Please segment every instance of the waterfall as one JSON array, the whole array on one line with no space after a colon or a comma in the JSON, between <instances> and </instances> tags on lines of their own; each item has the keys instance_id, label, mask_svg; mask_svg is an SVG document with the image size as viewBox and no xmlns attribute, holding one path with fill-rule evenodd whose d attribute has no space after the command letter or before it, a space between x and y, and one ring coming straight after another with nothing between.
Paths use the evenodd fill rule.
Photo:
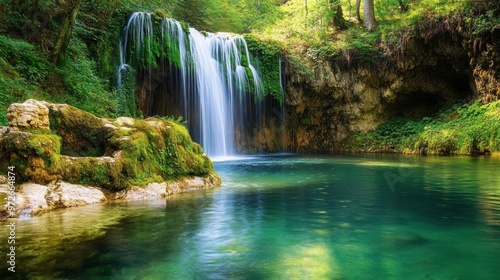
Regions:
<instances>
[{"instance_id":1,"label":"waterfall","mask_svg":"<svg viewBox=\"0 0 500 280\"><path fill-rule=\"evenodd\" d=\"M191 46L190 50L196 78L196 85L198 89L198 93L199 115L201 119L200 131L202 144L207 154L214 156L226 156L233 153L232 140L229 138L233 136L232 129L230 108L229 82L231 78L226 78L223 71L224 65L222 65L223 61L217 60L218 49L215 43L219 43L217 38L210 36L206 37L196 30L191 28L189 37Z\"/></svg>"},{"instance_id":2,"label":"waterfall","mask_svg":"<svg viewBox=\"0 0 500 280\"><path fill-rule=\"evenodd\" d=\"M193 28L185 28L176 20L163 18L159 24L152 24L158 20L148 13L138 12L132 15L123 30L120 45L120 64L118 72L118 89L122 80L122 72L128 68L140 69L149 77L142 77L145 84L144 89L147 95L154 91L175 91L179 98L170 97L169 101L156 98L148 99L147 104L153 104L157 102L176 103L177 109L188 122L188 127L194 139L202 145L206 153L213 158L235 155L235 139L236 127L247 129L250 117L260 118L261 112L259 100L263 99L264 86L257 67L253 65L247 43L242 36L223 33L202 33ZM169 64L170 69L163 71L169 73L170 89L164 90L168 86L164 76L157 77L151 69Z\"/></svg>"},{"instance_id":3,"label":"waterfall","mask_svg":"<svg viewBox=\"0 0 500 280\"><path fill-rule=\"evenodd\" d=\"M133 47L135 53L134 62L138 62L143 55L144 57L144 52L151 52L151 42L153 31L153 27L150 14L142 13L134 13L130 18L126 26L121 40L119 45L120 57L120 64L118 72L118 88L120 88L122 81L122 72L128 68L127 59L128 48ZM133 45L129 47L129 36L131 36L132 43Z\"/></svg>"}]
</instances>

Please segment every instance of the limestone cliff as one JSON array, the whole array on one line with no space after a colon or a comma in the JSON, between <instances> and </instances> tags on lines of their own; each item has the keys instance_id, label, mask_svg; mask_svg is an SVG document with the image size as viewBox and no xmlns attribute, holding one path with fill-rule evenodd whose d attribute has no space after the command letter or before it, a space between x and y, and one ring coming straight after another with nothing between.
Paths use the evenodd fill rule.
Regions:
<instances>
[{"instance_id":1,"label":"limestone cliff","mask_svg":"<svg viewBox=\"0 0 500 280\"><path fill-rule=\"evenodd\" d=\"M433 114L442 108L459 100L471 100L481 98L485 103L500 99L500 28L495 28L480 36L474 36L466 27L461 16L437 20L429 19L412 31L400 33L397 42L381 44L371 61L366 58L358 58L355 53L345 52L333 58L323 57L313 50L304 51L304 56L311 71L310 75L304 75L290 62L287 67L287 95L286 100L288 149L301 152L337 152L343 150L342 140L352 132L361 132L375 129L378 125L392 117L419 118Z\"/></svg>"}]
</instances>

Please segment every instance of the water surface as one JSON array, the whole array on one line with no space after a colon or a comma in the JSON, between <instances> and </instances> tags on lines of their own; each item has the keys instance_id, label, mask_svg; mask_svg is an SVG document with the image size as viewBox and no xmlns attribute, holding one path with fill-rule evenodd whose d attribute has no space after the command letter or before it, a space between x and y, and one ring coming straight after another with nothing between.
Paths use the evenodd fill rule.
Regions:
<instances>
[{"instance_id":1,"label":"water surface","mask_svg":"<svg viewBox=\"0 0 500 280\"><path fill-rule=\"evenodd\" d=\"M214 163L223 180L223 186L217 189L182 195L163 200L95 205L56 211L37 217L17 221L17 262L15 275L9 272L3 259L0 274L1 279L494 279L500 274L500 160L495 158L386 156L379 155L311 157L283 156L263 156ZM8 231L3 226L0 231L2 255L6 255Z\"/></svg>"}]
</instances>

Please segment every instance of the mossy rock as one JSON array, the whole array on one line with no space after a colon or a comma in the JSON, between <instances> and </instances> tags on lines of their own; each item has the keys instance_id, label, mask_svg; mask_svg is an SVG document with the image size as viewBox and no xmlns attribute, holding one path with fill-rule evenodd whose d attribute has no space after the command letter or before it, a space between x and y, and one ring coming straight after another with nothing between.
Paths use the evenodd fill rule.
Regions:
<instances>
[{"instance_id":1,"label":"mossy rock","mask_svg":"<svg viewBox=\"0 0 500 280\"><path fill-rule=\"evenodd\" d=\"M8 166L16 166L16 178L17 182L32 181L44 184L56 180L60 171L59 161L60 157L61 137L54 134L34 134L29 132L15 131L9 131L0 137L0 167L6 171Z\"/></svg>"},{"instance_id":2,"label":"mossy rock","mask_svg":"<svg viewBox=\"0 0 500 280\"><path fill-rule=\"evenodd\" d=\"M141 186L154 182L162 182L190 176L206 176L213 173L213 165L199 144L193 142L186 128L174 122L157 118L150 118L143 120L136 120L129 118L119 118L115 120L102 119L86 112L64 104L45 104L49 109L50 130L33 130L21 131L17 126L2 130L0 137L0 157L2 168L13 165L19 172L19 182L28 181L43 184L56 180L62 180L71 183L99 186L112 191L117 191L133 186Z\"/></svg>"},{"instance_id":3,"label":"mossy rock","mask_svg":"<svg viewBox=\"0 0 500 280\"><path fill-rule=\"evenodd\" d=\"M191 175L201 176L208 175L213 169L213 165L209 158L203 153L203 149L196 143L191 140L186 128L170 121L167 121L156 118L148 118L148 119L135 121L133 125L125 131L118 129L109 140L110 145L122 151L121 163L123 164L123 172L131 183L135 185L143 185L151 182L168 180Z\"/></svg>"},{"instance_id":4,"label":"mossy rock","mask_svg":"<svg viewBox=\"0 0 500 280\"><path fill-rule=\"evenodd\" d=\"M106 133L104 126L106 122L102 119L98 118L92 114L68 105L57 105L59 104L49 106L49 117L51 129L57 132L63 138L62 149L63 154L74 156L100 156L104 154L104 148L103 144L105 140L104 138Z\"/></svg>"}]
</instances>

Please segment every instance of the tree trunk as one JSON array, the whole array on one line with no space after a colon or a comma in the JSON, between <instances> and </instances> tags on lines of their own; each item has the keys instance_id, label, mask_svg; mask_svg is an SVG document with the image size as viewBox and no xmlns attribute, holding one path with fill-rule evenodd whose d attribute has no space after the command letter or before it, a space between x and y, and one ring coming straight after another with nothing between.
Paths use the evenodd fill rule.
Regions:
<instances>
[{"instance_id":1,"label":"tree trunk","mask_svg":"<svg viewBox=\"0 0 500 280\"><path fill-rule=\"evenodd\" d=\"M358 22L358 23L362 23L362 19L360 15L360 6L361 0L356 0L356 18Z\"/></svg>"},{"instance_id":2,"label":"tree trunk","mask_svg":"<svg viewBox=\"0 0 500 280\"><path fill-rule=\"evenodd\" d=\"M340 3L339 0L329 0L329 10L333 12L332 24L337 28L341 29L345 29L347 28L343 14L342 8Z\"/></svg>"},{"instance_id":3,"label":"tree trunk","mask_svg":"<svg viewBox=\"0 0 500 280\"><path fill-rule=\"evenodd\" d=\"M72 33L78 11L80 7L82 0L70 0L68 4L67 12L61 25L61 28L54 48L51 53L51 61L54 63L59 63L67 50Z\"/></svg>"},{"instance_id":4,"label":"tree trunk","mask_svg":"<svg viewBox=\"0 0 500 280\"><path fill-rule=\"evenodd\" d=\"M307 0L305 0L305 5L306 17L308 15L308 11Z\"/></svg>"},{"instance_id":5,"label":"tree trunk","mask_svg":"<svg viewBox=\"0 0 500 280\"><path fill-rule=\"evenodd\" d=\"M372 31L375 29L376 25L375 13L374 8L374 0L364 0L364 11L365 21L365 25L368 31Z\"/></svg>"}]
</instances>

